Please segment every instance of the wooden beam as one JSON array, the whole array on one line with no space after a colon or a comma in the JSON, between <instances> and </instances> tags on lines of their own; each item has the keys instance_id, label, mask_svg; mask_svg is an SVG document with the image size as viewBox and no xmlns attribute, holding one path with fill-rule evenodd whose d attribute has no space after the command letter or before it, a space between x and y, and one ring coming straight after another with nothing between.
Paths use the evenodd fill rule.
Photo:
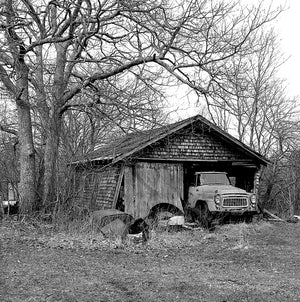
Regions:
<instances>
[{"instance_id":1,"label":"wooden beam","mask_svg":"<svg viewBox=\"0 0 300 302\"><path fill-rule=\"evenodd\" d=\"M207 159L187 158L175 158L177 159L169 158L141 158L139 157L134 159L141 161L146 161L165 162L197 162L201 163L205 162L212 163L231 163L233 164L237 161L233 160L215 160ZM253 165L253 167L259 167L252 163L248 161L250 160L244 160L244 161L239 159L238 161L239 165Z\"/></svg>"},{"instance_id":2,"label":"wooden beam","mask_svg":"<svg viewBox=\"0 0 300 302\"><path fill-rule=\"evenodd\" d=\"M120 189L122 182L124 174L125 166L126 165L122 165L120 171L115 192L112 206L113 209L117 207L116 206L120 190Z\"/></svg>"},{"instance_id":3,"label":"wooden beam","mask_svg":"<svg viewBox=\"0 0 300 302\"><path fill-rule=\"evenodd\" d=\"M279 217L275 215L269 211L265 209L263 209L263 212L271 217L275 220L278 221L285 222L285 220L284 220Z\"/></svg>"}]
</instances>

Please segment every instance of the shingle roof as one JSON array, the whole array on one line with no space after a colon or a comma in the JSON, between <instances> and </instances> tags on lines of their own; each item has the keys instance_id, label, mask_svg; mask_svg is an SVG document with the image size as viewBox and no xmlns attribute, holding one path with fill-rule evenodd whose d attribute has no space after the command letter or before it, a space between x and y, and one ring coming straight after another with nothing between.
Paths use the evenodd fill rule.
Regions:
<instances>
[{"instance_id":1,"label":"shingle roof","mask_svg":"<svg viewBox=\"0 0 300 302\"><path fill-rule=\"evenodd\" d=\"M178 122L149 130L131 133L119 138L109 144L99 148L89 153L83 158L75 162L75 163L100 160L111 160L115 162L119 161L137 152L154 143L175 132L180 130L189 125L195 122L199 122L209 127L211 131L214 131L225 139L264 164L268 164L269 162L266 158L223 130L200 115L197 115Z\"/></svg>"}]
</instances>

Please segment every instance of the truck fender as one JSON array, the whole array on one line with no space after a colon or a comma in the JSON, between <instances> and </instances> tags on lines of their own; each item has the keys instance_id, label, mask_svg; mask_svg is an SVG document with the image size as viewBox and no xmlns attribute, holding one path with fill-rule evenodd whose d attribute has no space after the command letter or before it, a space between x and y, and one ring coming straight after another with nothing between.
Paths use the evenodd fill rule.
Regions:
<instances>
[{"instance_id":1,"label":"truck fender","mask_svg":"<svg viewBox=\"0 0 300 302\"><path fill-rule=\"evenodd\" d=\"M211 210L211 212L215 210L214 203L213 201L202 200L198 200L195 205L196 206L194 207L199 209L201 204L205 203L207 206L209 210L210 212Z\"/></svg>"}]
</instances>

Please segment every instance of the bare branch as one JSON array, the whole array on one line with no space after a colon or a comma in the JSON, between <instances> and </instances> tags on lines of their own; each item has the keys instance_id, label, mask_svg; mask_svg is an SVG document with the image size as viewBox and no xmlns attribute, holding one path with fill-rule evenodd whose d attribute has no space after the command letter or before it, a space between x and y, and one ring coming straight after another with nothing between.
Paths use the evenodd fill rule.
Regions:
<instances>
[{"instance_id":1,"label":"bare branch","mask_svg":"<svg viewBox=\"0 0 300 302\"><path fill-rule=\"evenodd\" d=\"M133 67L143 64L157 61L155 56L156 55L144 58L140 58L123 65L117 67L111 71L104 73L96 73L83 82L83 84L76 87L67 92L64 97L65 101L66 102L82 91L82 89L83 89L96 81L108 79L109 78L119 74Z\"/></svg>"},{"instance_id":2,"label":"bare branch","mask_svg":"<svg viewBox=\"0 0 300 302\"><path fill-rule=\"evenodd\" d=\"M0 130L7 133L12 134L16 136L18 136L18 131L15 130L8 127L4 125L1 125L0 123Z\"/></svg>"}]
</instances>

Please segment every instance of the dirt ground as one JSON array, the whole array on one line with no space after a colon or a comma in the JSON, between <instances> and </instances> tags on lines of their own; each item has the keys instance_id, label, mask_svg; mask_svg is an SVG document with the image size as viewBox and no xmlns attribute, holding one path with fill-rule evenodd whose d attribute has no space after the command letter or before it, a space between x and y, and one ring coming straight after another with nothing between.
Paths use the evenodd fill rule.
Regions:
<instances>
[{"instance_id":1,"label":"dirt ground","mask_svg":"<svg viewBox=\"0 0 300 302\"><path fill-rule=\"evenodd\" d=\"M124 244L112 238L107 240L95 233L57 232L49 224L42 227L26 223L3 221L0 227L0 301L29 301L46 302L62 301L66 302L105 301L133 301L137 302L164 301L212 301L223 302L300 301L300 223L295 224L262 222L254 224L238 224L221 226L211 233L202 229L178 232L152 232L150 241L146 244L128 242Z\"/></svg>"}]
</instances>

